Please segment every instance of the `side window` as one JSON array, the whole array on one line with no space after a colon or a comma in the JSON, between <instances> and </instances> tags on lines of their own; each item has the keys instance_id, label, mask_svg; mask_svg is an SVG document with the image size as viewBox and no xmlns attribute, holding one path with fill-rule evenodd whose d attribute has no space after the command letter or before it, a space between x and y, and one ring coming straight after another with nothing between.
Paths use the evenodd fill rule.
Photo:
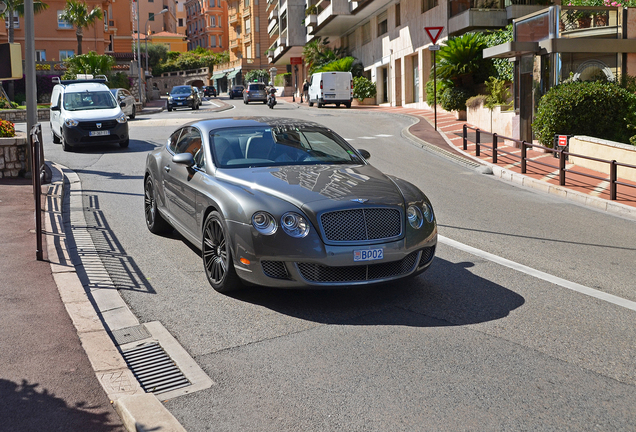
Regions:
<instances>
[{"instance_id":1,"label":"side window","mask_svg":"<svg viewBox=\"0 0 636 432\"><path fill-rule=\"evenodd\" d=\"M194 157L199 150L200 150L202 145L200 132L196 128L192 127L185 127L178 141L176 152L177 154L186 152L191 153Z\"/></svg>"},{"instance_id":2,"label":"side window","mask_svg":"<svg viewBox=\"0 0 636 432\"><path fill-rule=\"evenodd\" d=\"M182 129L178 130L172 134L168 140L167 146L168 150L172 152L172 153L176 153L176 148L178 140L179 137L182 131Z\"/></svg>"}]
</instances>

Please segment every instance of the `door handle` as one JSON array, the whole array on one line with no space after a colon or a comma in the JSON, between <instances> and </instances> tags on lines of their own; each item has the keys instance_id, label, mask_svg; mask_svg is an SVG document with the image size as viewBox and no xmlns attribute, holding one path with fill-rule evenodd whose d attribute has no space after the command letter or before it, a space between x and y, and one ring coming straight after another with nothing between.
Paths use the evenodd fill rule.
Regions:
<instances>
[{"instance_id":1,"label":"door handle","mask_svg":"<svg viewBox=\"0 0 636 432\"><path fill-rule=\"evenodd\" d=\"M164 168L164 169L167 173L170 172L171 169L169 165L166 165Z\"/></svg>"}]
</instances>

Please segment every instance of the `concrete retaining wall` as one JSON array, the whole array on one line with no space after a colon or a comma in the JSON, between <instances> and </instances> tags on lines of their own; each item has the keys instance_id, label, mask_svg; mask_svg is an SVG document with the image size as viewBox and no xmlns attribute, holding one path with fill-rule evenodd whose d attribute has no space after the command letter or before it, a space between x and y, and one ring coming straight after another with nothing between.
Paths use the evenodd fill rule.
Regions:
<instances>
[{"instance_id":1,"label":"concrete retaining wall","mask_svg":"<svg viewBox=\"0 0 636 432\"><path fill-rule=\"evenodd\" d=\"M27 121L27 111L23 109L19 109L17 110L0 110L0 119L10 121L14 123L22 123ZM50 112L49 108L38 108L38 121L48 121L50 118Z\"/></svg>"},{"instance_id":2,"label":"concrete retaining wall","mask_svg":"<svg viewBox=\"0 0 636 432\"><path fill-rule=\"evenodd\" d=\"M516 116L514 111L502 111L500 106L495 107L491 112L488 108L481 106L474 108L467 108L467 122L472 125L480 129L500 135L512 138L516 138L513 134L513 118Z\"/></svg>"},{"instance_id":3,"label":"concrete retaining wall","mask_svg":"<svg viewBox=\"0 0 636 432\"><path fill-rule=\"evenodd\" d=\"M636 147L634 146L587 136L573 136L569 142L569 151L573 153L610 161L615 160L619 162L636 166ZM570 156L571 162L578 166L584 167L590 169L609 175L609 164L607 163L588 160L583 158ZM634 181L636 182L636 169L624 168L618 167L617 174L619 178Z\"/></svg>"},{"instance_id":4,"label":"concrete retaining wall","mask_svg":"<svg viewBox=\"0 0 636 432\"><path fill-rule=\"evenodd\" d=\"M23 132L16 132L16 136L10 138L4 137L0 137L0 178L17 177L24 174L27 170L27 147L28 143L27 134Z\"/></svg>"}]
</instances>

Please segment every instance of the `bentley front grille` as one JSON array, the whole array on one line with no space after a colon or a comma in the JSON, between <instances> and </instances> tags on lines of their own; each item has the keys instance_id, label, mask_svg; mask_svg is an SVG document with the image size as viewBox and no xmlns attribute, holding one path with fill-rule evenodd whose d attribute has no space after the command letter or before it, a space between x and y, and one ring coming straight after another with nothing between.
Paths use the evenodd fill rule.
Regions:
<instances>
[{"instance_id":1,"label":"bentley front grille","mask_svg":"<svg viewBox=\"0 0 636 432\"><path fill-rule=\"evenodd\" d=\"M339 242L344 242L387 239L399 236L402 232L401 214L400 210L393 208L365 208L330 212L322 214L320 219L325 237L328 241Z\"/></svg>"},{"instance_id":2,"label":"bentley front grille","mask_svg":"<svg viewBox=\"0 0 636 432\"><path fill-rule=\"evenodd\" d=\"M392 262L363 265L339 267L332 267L309 263L297 263L298 268L303 278L309 282L322 283L339 283L381 280L407 274L413 270L417 260L418 252L413 252L401 260Z\"/></svg>"},{"instance_id":3,"label":"bentley front grille","mask_svg":"<svg viewBox=\"0 0 636 432\"><path fill-rule=\"evenodd\" d=\"M422 249L422 252L418 266L418 268L423 266L427 264L433 259L435 251L435 246L431 246L433 247L429 247Z\"/></svg>"}]
</instances>

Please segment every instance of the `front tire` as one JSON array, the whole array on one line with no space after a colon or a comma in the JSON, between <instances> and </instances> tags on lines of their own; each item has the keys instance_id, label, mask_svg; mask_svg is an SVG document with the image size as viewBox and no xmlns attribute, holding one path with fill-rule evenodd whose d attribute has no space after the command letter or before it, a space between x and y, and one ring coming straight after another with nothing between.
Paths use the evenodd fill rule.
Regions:
<instances>
[{"instance_id":1,"label":"front tire","mask_svg":"<svg viewBox=\"0 0 636 432\"><path fill-rule=\"evenodd\" d=\"M121 148L125 148L129 147L129 138L128 138L124 141L120 142L120 144L119 144Z\"/></svg>"},{"instance_id":2,"label":"front tire","mask_svg":"<svg viewBox=\"0 0 636 432\"><path fill-rule=\"evenodd\" d=\"M173 229L166 220L162 217L157 208L155 191L153 182L150 176L148 176L144 185L144 208L146 224L149 231L155 234L161 234L169 232Z\"/></svg>"},{"instance_id":3,"label":"front tire","mask_svg":"<svg viewBox=\"0 0 636 432\"><path fill-rule=\"evenodd\" d=\"M73 146L67 143L66 139L63 138L65 137L61 137L61 143L63 151L68 152L73 152L74 150Z\"/></svg>"},{"instance_id":4,"label":"front tire","mask_svg":"<svg viewBox=\"0 0 636 432\"><path fill-rule=\"evenodd\" d=\"M133 104L132 112L130 116L128 117L131 119L135 119L136 115L136 108Z\"/></svg>"},{"instance_id":5,"label":"front tire","mask_svg":"<svg viewBox=\"0 0 636 432\"><path fill-rule=\"evenodd\" d=\"M51 130L52 143L53 142L55 144L60 144L61 142L60 138Z\"/></svg>"},{"instance_id":6,"label":"front tire","mask_svg":"<svg viewBox=\"0 0 636 432\"><path fill-rule=\"evenodd\" d=\"M233 263L224 220L218 212L214 211L208 215L205 221L203 229L202 250L202 256L205 273L210 284L217 292L224 293L228 293L241 288L241 283L236 273Z\"/></svg>"}]
</instances>

